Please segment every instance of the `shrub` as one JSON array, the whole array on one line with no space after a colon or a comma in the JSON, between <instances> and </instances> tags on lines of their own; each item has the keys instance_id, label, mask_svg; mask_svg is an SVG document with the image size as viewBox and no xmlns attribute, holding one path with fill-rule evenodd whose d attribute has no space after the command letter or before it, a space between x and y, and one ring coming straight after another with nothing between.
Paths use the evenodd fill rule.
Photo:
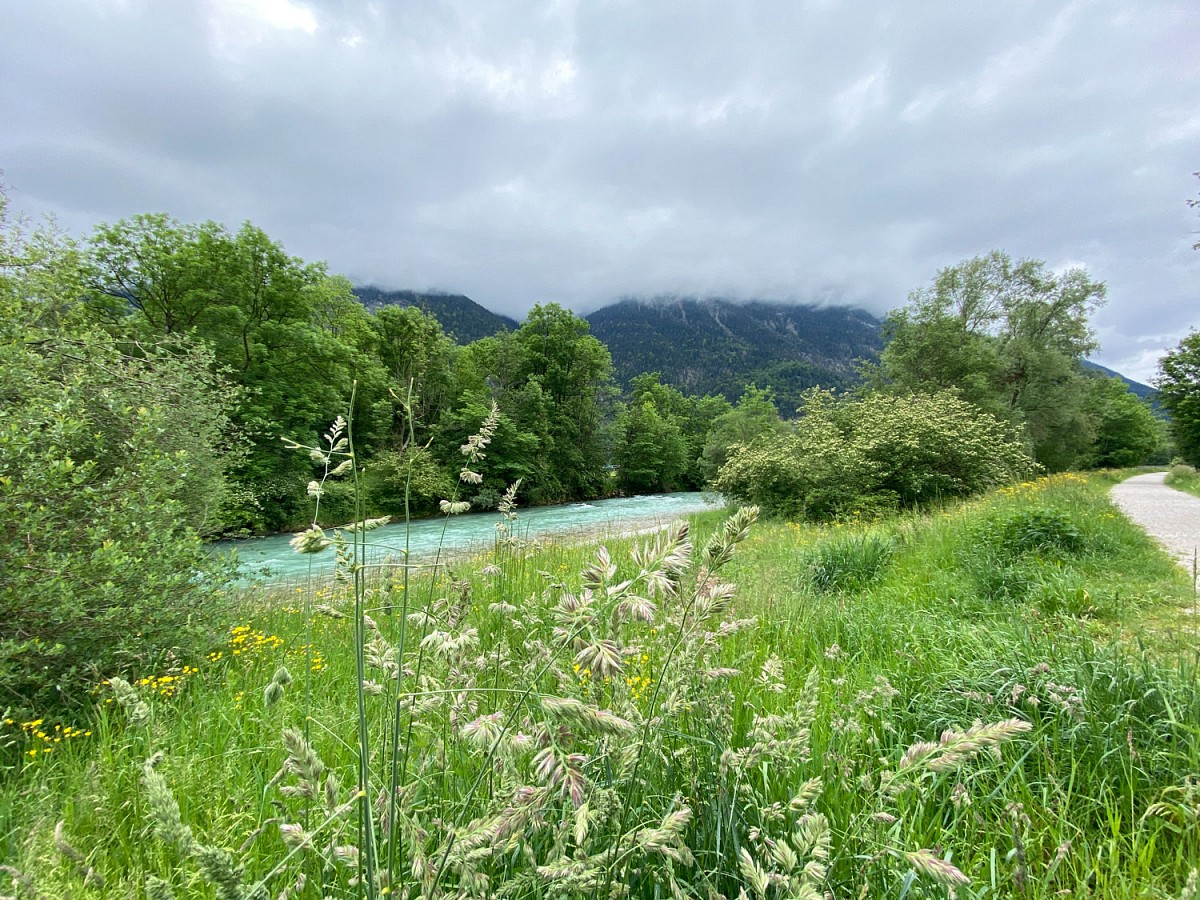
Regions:
<instances>
[{"instance_id":1,"label":"shrub","mask_svg":"<svg viewBox=\"0 0 1200 900\"><path fill-rule=\"evenodd\" d=\"M792 432L764 435L748 446L731 448L729 460L722 467L714 484L715 489L731 499L756 505L771 514L797 519L831 519L852 509L858 499L876 483L877 477L870 464L853 446L848 446L839 430L829 421L802 420Z\"/></svg>"},{"instance_id":2,"label":"shrub","mask_svg":"<svg viewBox=\"0 0 1200 900\"><path fill-rule=\"evenodd\" d=\"M195 379L204 369L195 359L125 357L101 339L60 353L39 354L11 344L0 347L6 409L0 420L0 620L9 624L0 640L0 697L21 709L87 701L83 686L94 678L154 665L168 651L204 651L208 623L222 615L219 574L202 544L199 531L220 472L219 455L203 444L219 441L225 422Z\"/></svg>"},{"instance_id":3,"label":"shrub","mask_svg":"<svg viewBox=\"0 0 1200 900\"><path fill-rule=\"evenodd\" d=\"M405 509L405 497L408 492L409 509L412 514L424 514L437 512L439 499L450 496L454 489L454 481L438 463L427 448L419 447L401 451L389 450L378 454L367 469L364 487L370 505L375 511L394 516L403 516ZM352 511L350 516L340 519L336 525L353 519Z\"/></svg>"},{"instance_id":4,"label":"shrub","mask_svg":"<svg viewBox=\"0 0 1200 900\"><path fill-rule=\"evenodd\" d=\"M500 504L502 497L500 492L492 488L483 488L470 498L471 508L474 511L486 511L495 510Z\"/></svg>"},{"instance_id":5,"label":"shrub","mask_svg":"<svg viewBox=\"0 0 1200 900\"><path fill-rule=\"evenodd\" d=\"M880 475L875 491L885 491L895 496L900 506L911 507L937 500L958 498L980 493L1029 474L1036 467L1024 448L996 418L949 394L897 396L880 394L843 406L844 430L859 452L878 467Z\"/></svg>"},{"instance_id":6,"label":"shrub","mask_svg":"<svg viewBox=\"0 0 1200 900\"><path fill-rule=\"evenodd\" d=\"M1085 548L1083 533L1067 514L1059 510L1048 508L1021 509L991 526L990 543L1006 556L1013 557L1031 553L1048 554L1077 554Z\"/></svg>"},{"instance_id":7,"label":"shrub","mask_svg":"<svg viewBox=\"0 0 1200 900\"><path fill-rule=\"evenodd\" d=\"M820 520L832 519L856 509L909 507L978 493L1027 475L1036 467L1024 448L997 419L948 394L897 396L879 394L858 400L835 402L828 393L810 392L801 418L789 433L763 436L748 446L734 449L715 480L715 489L735 500L757 504L773 514Z\"/></svg>"},{"instance_id":8,"label":"shrub","mask_svg":"<svg viewBox=\"0 0 1200 900\"><path fill-rule=\"evenodd\" d=\"M224 616L221 572L202 546L201 536L222 530L229 507L226 474L237 460L237 440L225 412L238 398L215 373L212 354L179 341L121 343L81 321L77 302L87 278L75 245L45 230L27 236L4 220L5 200L0 193L0 623L0 706L21 710L87 702L92 696L84 689L93 678L151 666L173 650L183 656L207 650L208 624Z\"/></svg>"},{"instance_id":9,"label":"shrub","mask_svg":"<svg viewBox=\"0 0 1200 900\"><path fill-rule=\"evenodd\" d=\"M806 579L809 585L818 590L828 592L844 592L864 589L879 580L894 555L895 542L887 536L867 533L840 536L824 542L812 549L806 562Z\"/></svg>"}]
</instances>

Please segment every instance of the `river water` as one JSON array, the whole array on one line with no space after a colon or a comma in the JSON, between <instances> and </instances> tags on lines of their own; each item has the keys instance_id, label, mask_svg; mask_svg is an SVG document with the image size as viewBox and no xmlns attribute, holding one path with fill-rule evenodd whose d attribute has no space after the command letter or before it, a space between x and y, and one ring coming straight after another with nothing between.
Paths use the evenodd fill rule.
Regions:
<instances>
[{"instance_id":1,"label":"river water","mask_svg":"<svg viewBox=\"0 0 1200 900\"><path fill-rule=\"evenodd\" d=\"M573 534L618 533L667 523L687 514L722 507L721 501L713 495L696 492L680 492L519 509L515 529L523 537L569 536ZM316 574L327 574L333 570L333 556L330 550L313 555L295 553L290 545L291 534L219 543L213 547L216 552L236 551L246 577L270 580L290 580L308 575L310 561ZM432 558L440 544L444 551L455 552L490 549L500 517L495 511L412 521L408 533L409 553L414 561ZM385 526L369 533L368 564L401 554L405 545L405 528L403 522Z\"/></svg>"}]
</instances>

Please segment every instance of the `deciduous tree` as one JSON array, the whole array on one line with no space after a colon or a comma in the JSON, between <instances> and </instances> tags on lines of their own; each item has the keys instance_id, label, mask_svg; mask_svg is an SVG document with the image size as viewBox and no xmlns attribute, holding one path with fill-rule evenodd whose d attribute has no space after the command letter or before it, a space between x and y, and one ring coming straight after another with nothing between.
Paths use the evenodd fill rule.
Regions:
<instances>
[{"instance_id":1,"label":"deciduous tree","mask_svg":"<svg viewBox=\"0 0 1200 900\"><path fill-rule=\"evenodd\" d=\"M1154 382L1159 391L1159 401L1171 415L1171 430L1179 455L1191 465L1200 465L1200 332L1193 331L1160 360L1159 373Z\"/></svg>"},{"instance_id":2,"label":"deciduous tree","mask_svg":"<svg viewBox=\"0 0 1200 900\"><path fill-rule=\"evenodd\" d=\"M1052 273L1041 260L1012 260L1007 254L997 251L941 270L931 285L911 293L908 306L890 315L884 324L888 342L881 356L880 370L884 382L901 392L951 390L981 409L1023 428L1038 462L1053 471L1074 465L1087 450L1095 432L1086 411L1089 383L1079 363L1097 345L1089 324L1089 315L1105 299L1105 285L1092 280L1082 268Z\"/></svg>"}]
</instances>

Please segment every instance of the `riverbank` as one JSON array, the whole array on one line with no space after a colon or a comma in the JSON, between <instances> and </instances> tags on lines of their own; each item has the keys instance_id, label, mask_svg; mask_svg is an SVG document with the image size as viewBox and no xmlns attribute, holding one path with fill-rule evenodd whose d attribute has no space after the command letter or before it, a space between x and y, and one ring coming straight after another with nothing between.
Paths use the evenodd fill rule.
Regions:
<instances>
[{"instance_id":1,"label":"riverbank","mask_svg":"<svg viewBox=\"0 0 1200 900\"><path fill-rule=\"evenodd\" d=\"M331 586L324 595L283 594L231 626L227 641L197 671L149 672L125 699L105 691L91 735L48 744L19 726L22 760L0 795L0 853L49 896L138 896L151 876L170 882L178 896L202 896L214 860L226 859L246 888L352 894L351 879L372 877L378 889L588 895L612 880L638 895L675 882L688 893L771 895L781 885L798 894L946 896L1178 896L1200 852L1189 779L1200 767L1200 687L1188 579L1107 500L1108 483L1099 477L1055 476L926 515L821 528L781 522L723 529L716 515L704 515L687 540L672 532L606 541L607 548L558 543L535 550L510 548L448 573L373 586L364 596L363 640L356 639L354 598ZM360 744L367 749L367 796L356 800Z\"/></svg>"}]
</instances>

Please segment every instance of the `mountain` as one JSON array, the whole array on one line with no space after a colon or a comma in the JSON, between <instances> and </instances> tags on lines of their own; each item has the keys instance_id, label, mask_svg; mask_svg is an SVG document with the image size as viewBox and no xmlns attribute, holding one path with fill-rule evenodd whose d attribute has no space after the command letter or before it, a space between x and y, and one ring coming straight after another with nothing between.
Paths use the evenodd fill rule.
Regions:
<instances>
[{"instance_id":1,"label":"mountain","mask_svg":"<svg viewBox=\"0 0 1200 900\"><path fill-rule=\"evenodd\" d=\"M849 308L668 297L648 300L626 299L586 315L592 334L609 347L618 379L626 385L633 376L646 371L660 371L664 381L690 394L714 393L735 400L750 381L774 389L778 404L785 416L794 413L803 391L813 386L844 387L855 382L855 362L876 357L882 345L879 320L865 311Z\"/></svg>"},{"instance_id":2,"label":"mountain","mask_svg":"<svg viewBox=\"0 0 1200 900\"><path fill-rule=\"evenodd\" d=\"M882 346L880 320L865 311L854 308L672 297L625 299L585 315L593 335L609 347L618 381L626 388L633 377L646 371L660 371L664 381L690 394L721 394L734 401L750 381L774 390L781 413L790 417L799 404L803 391L814 386L846 388L856 383L856 361L876 358ZM459 345L520 326L515 319L492 312L464 295L356 287L353 292L370 311L386 305L415 306L434 316ZM1123 381L1138 397L1153 399L1154 389L1085 359L1084 367Z\"/></svg>"},{"instance_id":3,"label":"mountain","mask_svg":"<svg viewBox=\"0 0 1200 900\"><path fill-rule=\"evenodd\" d=\"M1115 377L1124 382L1130 391L1142 399L1153 399L1157 391L1152 387L1135 381L1113 370L1089 360L1084 360L1083 365L1085 369L1096 371L1108 377Z\"/></svg>"},{"instance_id":4,"label":"mountain","mask_svg":"<svg viewBox=\"0 0 1200 900\"><path fill-rule=\"evenodd\" d=\"M504 330L515 330L519 323L508 317L494 313L465 296L445 293L421 293L408 290L387 291L373 286L354 287L354 295L371 311L388 305L415 306L434 316L446 332L459 344L463 345Z\"/></svg>"}]
</instances>

